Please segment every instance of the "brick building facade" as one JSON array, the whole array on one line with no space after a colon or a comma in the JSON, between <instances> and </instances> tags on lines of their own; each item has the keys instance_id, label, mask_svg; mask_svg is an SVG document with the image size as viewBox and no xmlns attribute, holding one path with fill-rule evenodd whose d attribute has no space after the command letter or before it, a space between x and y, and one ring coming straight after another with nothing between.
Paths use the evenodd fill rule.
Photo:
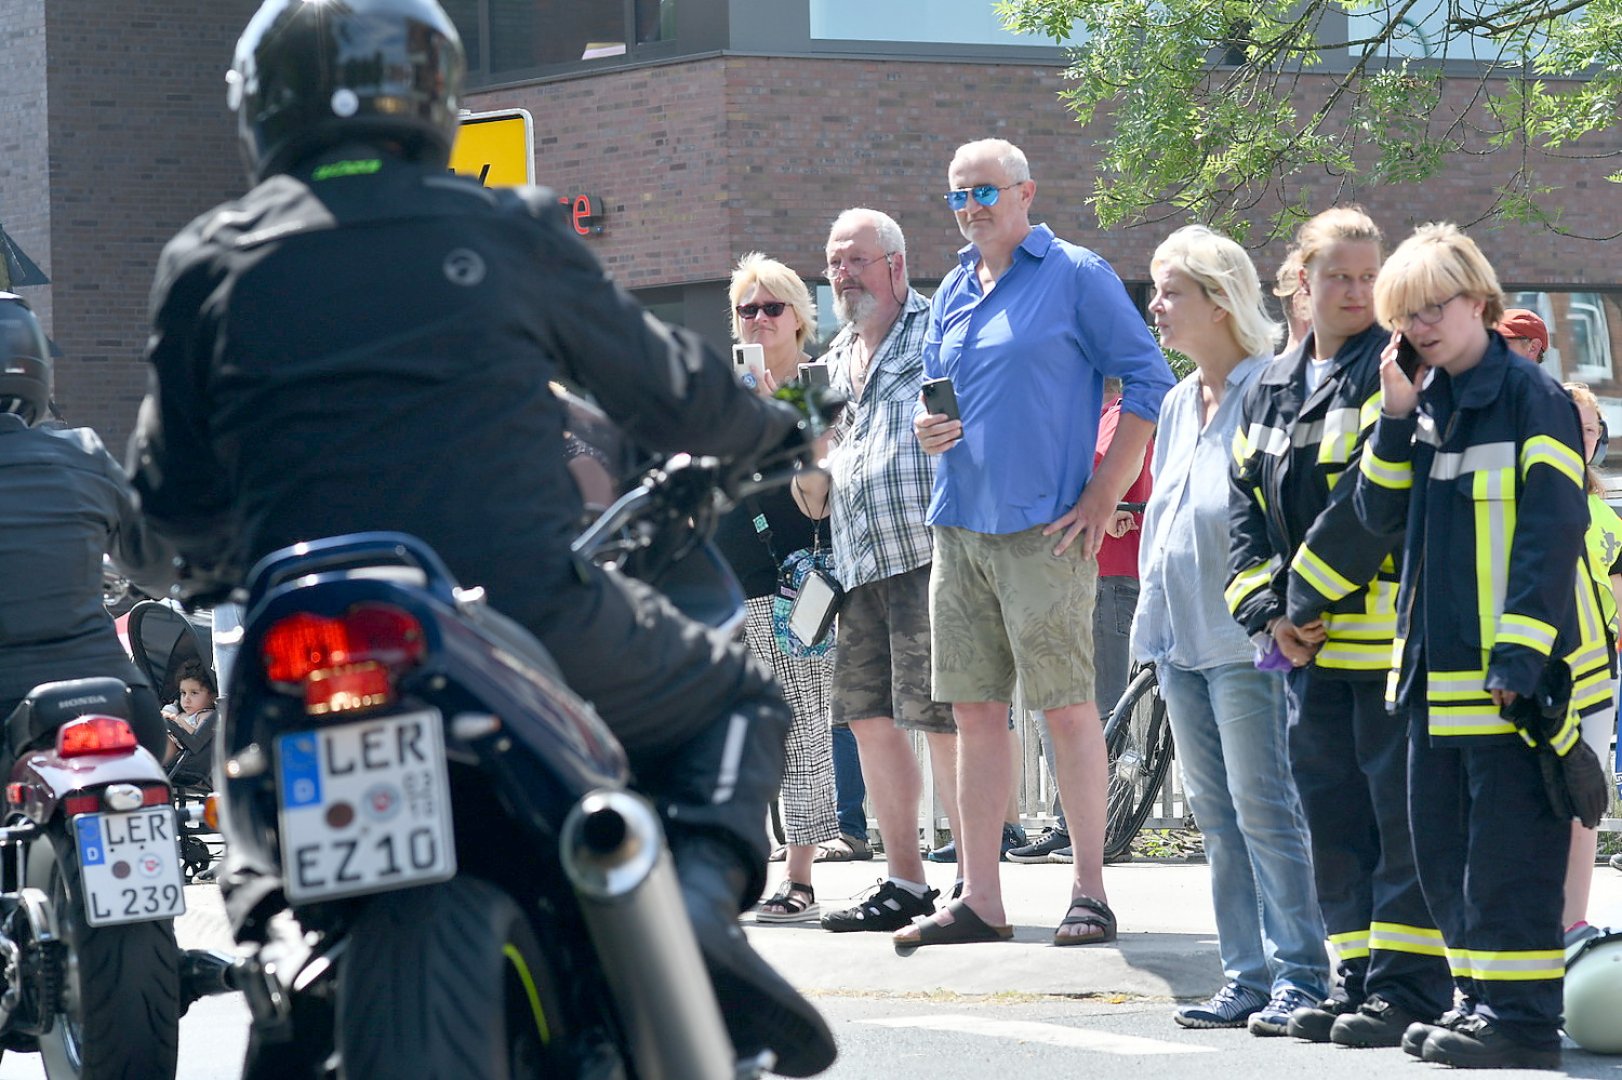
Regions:
<instances>
[{"instance_id":1,"label":"brick building facade","mask_svg":"<svg viewBox=\"0 0 1622 1080\"><path fill-rule=\"evenodd\" d=\"M636 46L602 63L518 79L490 73L490 40L472 41L477 89L463 103L470 109L524 108L535 118L535 174L542 183L600 199L602 231L587 240L610 270L660 314L726 343L725 279L739 254L761 249L818 282L827 223L843 207L866 204L891 212L907 232L914 280L929 287L949 268L960 239L940 199L947 162L959 142L993 134L1025 148L1038 183L1036 214L1066 237L1098 249L1130 284L1146 282L1148 256L1173 223L1101 231L1084 203L1092 184L1088 148L1102 131L1080 128L1058 101L1062 55L1054 49L867 43L815 44L803 0L762 0L756 5L691 0L686 55L669 40ZM187 220L244 188L231 118L225 109L223 71L256 0L10 0L0 7L0 224L53 278L50 286L24 290L62 349L58 395L70 420L97 427L112 446L123 446L144 384L145 304L160 246ZM1555 321L1556 347L1596 359L1582 370L1622 418L1622 390L1610 361L1622 362L1622 244L1567 239L1533 227L1506 226L1473 231L1511 290L1536 295ZM1355 192L1394 242L1420 221L1469 218L1485 211L1496 183L1521 163L1502 154L1466 159L1436 181ZM1622 196L1603 181L1604 163L1564 160L1542 163L1573 221L1594 232L1622 231ZM480 0L448 3L466 33ZM1587 144L1588 151L1622 150L1622 131ZM1277 246L1256 253L1265 275L1279 255ZM791 47L773 48L782 27Z\"/></svg>"}]
</instances>

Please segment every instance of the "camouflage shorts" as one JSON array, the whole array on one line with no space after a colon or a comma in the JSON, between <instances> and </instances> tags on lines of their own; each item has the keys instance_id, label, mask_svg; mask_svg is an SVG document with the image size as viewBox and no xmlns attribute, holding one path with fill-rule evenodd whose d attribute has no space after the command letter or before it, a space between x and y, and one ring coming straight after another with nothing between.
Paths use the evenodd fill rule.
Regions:
<instances>
[{"instance_id":1,"label":"camouflage shorts","mask_svg":"<svg viewBox=\"0 0 1622 1080\"><path fill-rule=\"evenodd\" d=\"M1017 677L1027 709L1050 709L1094 700L1093 615L1097 589L1097 560L1083 556L1078 542L1060 556L1052 555L1059 536L1042 536L1042 525L1019 533L995 535L948 527L936 527L930 602L933 660L932 694L937 700L957 702L1011 702Z\"/></svg>"},{"instance_id":2,"label":"camouflage shorts","mask_svg":"<svg viewBox=\"0 0 1622 1080\"><path fill-rule=\"evenodd\" d=\"M949 734L956 731L951 706L935 702L930 695L930 634L928 604L929 565L902 574L857 586L847 592L839 613L839 644L835 652L830 703L832 723L846 726L852 721L891 716L899 728Z\"/></svg>"}]
</instances>

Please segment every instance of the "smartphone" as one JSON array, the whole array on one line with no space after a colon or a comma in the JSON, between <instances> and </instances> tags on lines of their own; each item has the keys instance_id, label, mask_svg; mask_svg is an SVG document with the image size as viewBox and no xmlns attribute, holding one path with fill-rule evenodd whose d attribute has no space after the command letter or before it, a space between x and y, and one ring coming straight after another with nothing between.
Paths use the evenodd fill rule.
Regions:
<instances>
[{"instance_id":1,"label":"smartphone","mask_svg":"<svg viewBox=\"0 0 1622 1080\"><path fill-rule=\"evenodd\" d=\"M927 411L932 414L943 415L952 420L961 420L954 387L949 378L943 377L924 381L922 387L923 400Z\"/></svg>"},{"instance_id":2,"label":"smartphone","mask_svg":"<svg viewBox=\"0 0 1622 1080\"><path fill-rule=\"evenodd\" d=\"M764 386L765 366L763 345L756 343L742 343L734 345L732 351L735 374L740 382L752 390Z\"/></svg>"},{"instance_id":3,"label":"smartphone","mask_svg":"<svg viewBox=\"0 0 1622 1080\"><path fill-rule=\"evenodd\" d=\"M1404 337L1400 335L1395 359L1401 371L1412 381L1422 365L1421 358L1412 344Z\"/></svg>"},{"instance_id":4,"label":"smartphone","mask_svg":"<svg viewBox=\"0 0 1622 1080\"><path fill-rule=\"evenodd\" d=\"M824 360L799 364L799 377L802 388L809 390L820 389L825 390L830 386L831 378L829 366Z\"/></svg>"}]
</instances>

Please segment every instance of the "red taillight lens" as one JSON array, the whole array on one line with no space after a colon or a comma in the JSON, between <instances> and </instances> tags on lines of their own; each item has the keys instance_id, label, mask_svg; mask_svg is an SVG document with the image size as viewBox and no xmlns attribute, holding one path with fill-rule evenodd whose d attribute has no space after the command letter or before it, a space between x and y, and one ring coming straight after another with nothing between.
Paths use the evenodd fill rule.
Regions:
<instances>
[{"instance_id":1,"label":"red taillight lens","mask_svg":"<svg viewBox=\"0 0 1622 1080\"><path fill-rule=\"evenodd\" d=\"M64 725L57 732L57 752L62 758L127 751L137 747L137 741L128 723L124 719L91 714Z\"/></svg>"},{"instance_id":2,"label":"red taillight lens","mask_svg":"<svg viewBox=\"0 0 1622 1080\"><path fill-rule=\"evenodd\" d=\"M280 620L264 636L262 648L267 678L274 683L304 685L308 712L321 713L367 708L388 703L393 698L393 677L422 660L425 650L422 626L412 614L387 604L360 604L335 619L302 612Z\"/></svg>"},{"instance_id":3,"label":"red taillight lens","mask_svg":"<svg viewBox=\"0 0 1622 1080\"><path fill-rule=\"evenodd\" d=\"M65 814L70 817L86 813L95 813L102 809L102 801L100 796L95 794L67 796L62 803Z\"/></svg>"},{"instance_id":4,"label":"red taillight lens","mask_svg":"<svg viewBox=\"0 0 1622 1080\"><path fill-rule=\"evenodd\" d=\"M142 791L142 806L167 805L171 800L171 791L167 785L156 784L143 786Z\"/></svg>"}]
</instances>

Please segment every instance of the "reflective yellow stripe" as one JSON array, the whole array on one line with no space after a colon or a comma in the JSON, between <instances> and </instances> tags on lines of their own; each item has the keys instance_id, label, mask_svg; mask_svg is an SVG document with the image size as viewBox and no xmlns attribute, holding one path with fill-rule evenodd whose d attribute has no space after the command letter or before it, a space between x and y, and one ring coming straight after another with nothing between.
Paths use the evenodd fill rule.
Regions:
<instances>
[{"instance_id":1,"label":"reflective yellow stripe","mask_svg":"<svg viewBox=\"0 0 1622 1080\"><path fill-rule=\"evenodd\" d=\"M1265 453L1271 456L1283 456L1290 449L1290 434L1282 429L1256 422L1251 424L1247 433L1247 440L1253 452Z\"/></svg>"},{"instance_id":2,"label":"reflective yellow stripe","mask_svg":"<svg viewBox=\"0 0 1622 1080\"><path fill-rule=\"evenodd\" d=\"M1523 478L1529 474L1532 467L1544 463L1564 475L1580 488L1584 486L1584 467L1580 457L1573 449L1552 436L1541 434L1528 438L1522 447L1520 457L1520 471Z\"/></svg>"},{"instance_id":3,"label":"reflective yellow stripe","mask_svg":"<svg viewBox=\"0 0 1622 1080\"><path fill-rule=\"evenodd\" d=\"M1391 648L1384 642L1364 642L1327 640L1321 648L1314 661L1321 667L1370 671L1383 670L1392 665Z\"/></svg>"},{"instance_id":4,"label":"reflective yellow stripe","mask_svg":"<svg viewBox=\"0 0 1622 1080\"><path fill-rule=\"evenodd\" d=\"M1302 544L1291 563L1292 570L1301 576L1305 582L1322 596L1331 601L1337 600L1356 590L1358 586L1338 572L1305 544Z\"/></svg>"},{"instance_id":5,"label":"reflective yellow stripe","mask_svg":"<svg viewBox=\"0 0 1622 1080\"><path fill-rule=\"evenodd\" d=\"M1236 613L1244 601L1262 589L1270 587L1272 576L1271 568L1273 564L1271 560L1267 563L1259 564L1240 571L1228 585L1224 591L1224 597L1231 613Z\"/></svg>"},{"instance_id":6,"label":"reflective yellow stripe","mask_svg":"<svg viewBox=\"0 0 1622 1080\"><path fill-rule=\"evenodd\" d=\"M1251 445L1245 429L1241 428L1236 430L1232 443L1232 453L1236 464L1241 465L1250 457Z\"/></svg>"},{"instance_id":7,"label":"reflective yellow stripe","mask_svg":"<svg viewBox=\"0 0 1622 1080\"><path fill-rule=\"evenodd\" d=\"M1370 934L1368 930L1360 930L1331 935L1328 938L1331 949L1339 961L1368 957L1370 949Z\"/></svg>"},{"instance_id":8,"label":"reflective yellow stripe","mask_svg":"<svg viewBox=\"0 0 1622 1080\"><path fill-rule=\"evenodd\" d=\"M1344 407L1331 410L1325 414L1322 424L1322 439L1317 456L1319 464L1348 462L1355 445L1360 429L1360 411L1355 408Z\"/></svg>"},{"instance_id":9,"label":"reflective yellow stripe","mask_svg":"<svg viewBox=\"0 0 1622 1080\"><path fill-rule=\"evenodd\" d=\"M1455 671L1427 671L1427 698L1431 701L1459 701L1473 699L1490 700L1490 696L1485 689L1486 669Z\"/></svg>"},{"instance_id":10,"label":"reflective yellow stripe","mask_svg":"<svg viewBox=\"0 0 1622 1080\"><path fill-rule=\"evenodd\" d=\"M1518 613L1506 612L1499 618L1495 636L1495 643L1520 644L1536 651L1545 656L1549 655L1554 645L1557 633L1554 626L1530 616Z\"/></svg>"},{"instance_id":11,"label":"reflective yellow stripe","mask_svg":"<svg viewBox=\"0 0 1622 1080\"><path fill-rule=\"evenodd\" d=\"M1378 420L1381 410L1382 393L1377 390L1364 401L1359 411L1359 426L1363 429L1371 428Z\"/></svg>"},{"instance_id":12,"label":"reflective yellow stripe","mask_svg":"<svg viewBox=\"0 0 1622 1080\"><path fill-rule=\"evenodd\" d=\"M1371 923L1369 942L1370 948L1374 949L1440 957L1448 954L1440 931L1434 928L1379 922Z\"/></svg>"},{"instance_id":13,"label":"reflective yellow stripe","mask_svg":"<svg viewBox=\"0 0 1622 1080\"><path fill-rule=\"evenodd\" d=\"M1498 613L1503 611L1506 594L1511 542L1515 525L1515 508L1512 473L1504 470L1476 471L1471 481L1475 530L1475 546L1477 601L1481 622L1482 648L1489 651L1496 640Z\"/></svg>"},{"instance_id":14,"label":"reflective yellow stripe","mask_svg":"<svg viewBox=\"0 0 1622 1080\"><path fill-rule=\"evenodd\" d=\"M1515 725L1500 716L1496 706L1492 705L1489 698L1483 703L1459 705L1429 705L1428 730L1432 736L1449 736L1513 734L1517 731Z\"/></svg>"},{"instance_id":15,"label":"reflective yellow stripe","mask_svg":"<svg viewBox=\"0 0 1622 1080\"><path fill-rule=\"evenodd\" d=\"M1412 488L1412 476L1413 470L1411 461L1392 462L1381 459L1368 447L1366 447L1359 460L1359 469L1371 482L1392 490L1403 490Z\"/></svg>"},{"instance_id":16,"label":"reflective yellow stripe","mask_svg":"<svg viewBox=\"0 0 1622 1080\"><path fill-rule=\"evenodd\" d=\"M1447 955L1454 974L1480 980L1503 981L1527 981L1564 978L1565 958L1563 950L1551 950L1499 951L1471 950L1448 950Z\"/></svg>"},{"instance_id":17,"label":"reflective yellow stripe","mask_svg":"<svg viewBox=\"0 0 1622 1080\"><path fill-rule=\"evenodd\" d=\"M1501 441L1470 446L1462 451L1439 452L1435 454L1429 475L1432 480L1453 480L1467 474L1482 472L1511 472L1515 465L1515 446L1513 442Z\"/></svg>"}]
</instances>

